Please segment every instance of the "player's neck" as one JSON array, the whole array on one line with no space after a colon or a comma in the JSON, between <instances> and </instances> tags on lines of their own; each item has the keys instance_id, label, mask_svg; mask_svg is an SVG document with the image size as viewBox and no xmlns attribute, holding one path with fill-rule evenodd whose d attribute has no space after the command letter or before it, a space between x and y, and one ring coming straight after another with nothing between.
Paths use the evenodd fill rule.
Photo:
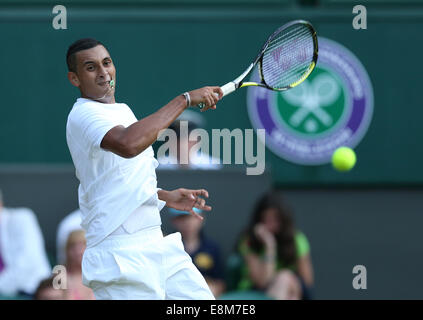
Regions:
<instances>
[{"instance_id":1,"label":"player's neck","mask_svg":"<svg viewBox=\"0 0 423 320\"><path fill-rule=\"evenodd\" d=\"M107 104L113 104L117 103L115 101L115 97L113 96L109 97L106 97L102 99L96 99L95 101Z\"/></svg>"},{"instance_id":2,"label":"player's neck","mask_svg":"<svg viewBox=\"0 0 423 320\"><path fill-rule=\"evenodd\" d=\"M98 99L94 99L85 95L86 94L81 93L81 98L89 99L95 101L102 103L109 104L115 104L115 97L114 95L108 96Z\"/></svg>"}]
</instances>

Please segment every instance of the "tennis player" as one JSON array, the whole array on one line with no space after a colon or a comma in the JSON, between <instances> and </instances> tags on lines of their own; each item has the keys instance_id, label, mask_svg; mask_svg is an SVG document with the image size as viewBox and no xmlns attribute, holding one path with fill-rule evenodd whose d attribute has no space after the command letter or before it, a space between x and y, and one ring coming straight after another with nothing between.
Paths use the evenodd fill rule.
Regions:
<instances>
[{"instance_id":1,"label":"tennis player","mask_svg":"<svg viewBox=\"0 0 423 320\"><path fill-rule=\"evenodd\" d=\"M81 39L72 44L67 51L68 78L71 84L79 88L81 95L75 103L68 117L66 131L67 142L80 183L78 191L80 208L82 213L82 227L86 230L87 247L82 261L83 283L92 289L97 299L215 299L206 282L184 249L179 232L164 237L161 228L160 210L165 206L189 212L201 219L192 208L210 211L211 207L206 205L207 191L182 189L167 191L158 189L155 170L158 164L151 146L157 138L159 131L166 128L188 107L205 103L204 111L216 108L216 104L223 94L219 87L206 87L188 92L178 96L154 113L138 121L127 104L115 102L116 70L112 59L106 47L95 39Z\"/></svg>"}]
</instances>

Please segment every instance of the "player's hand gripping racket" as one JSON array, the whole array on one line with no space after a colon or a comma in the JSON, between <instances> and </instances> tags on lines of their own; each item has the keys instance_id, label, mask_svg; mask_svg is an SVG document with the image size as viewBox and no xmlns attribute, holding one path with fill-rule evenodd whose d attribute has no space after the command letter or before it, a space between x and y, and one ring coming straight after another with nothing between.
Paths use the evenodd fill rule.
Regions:
<instances>
[{"instance_id":1,"label":"player's hand gripping racket","mask_svg":"<svg viewBox=\"0 0 423 320\"><path fill-rule=\"evenodd\" d=\"M221 87L224 97L241 87L252 86L258 86L277 91L282 91L287 90L296 86L303 82L311 73L316 65L318 54L318 44L316 32L313 27L309 22L302 20L296 20L286 24L279 28L271 35L263 46L253 63L237 78ZM259 65L260 83L252 82L244 82L244 80L257 63ZM197 106L202 110L206 104L202 103Z\"/></svg>"}]
</instances>

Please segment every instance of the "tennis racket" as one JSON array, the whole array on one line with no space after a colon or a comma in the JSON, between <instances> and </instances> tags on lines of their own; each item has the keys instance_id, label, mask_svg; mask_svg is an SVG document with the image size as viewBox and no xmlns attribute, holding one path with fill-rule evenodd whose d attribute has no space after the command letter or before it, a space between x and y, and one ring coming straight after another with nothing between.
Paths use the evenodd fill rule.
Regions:
<instances>
[{"instance_id":1,"label":"tennis racket","mask_svg":"<svg viewBox=\"0 0 423 320\"><path fill-rule=\"evenodd\" d=\"M253 63L238 77L234 80L222 86L223 96L227 95L242 87L253 86L258 86L277 91L284 91L294 87L301 83L311 74L317 62L318 52L318 47L317 34L313 27L309 22L302 20L295 20L284 25L279 28L270 36L261 49ZM251 71L258 64L261 83L253 82L244 82L244 80ZM197 106L202 110L206 105L202 103Z\"/></svg>"}]
</instances>

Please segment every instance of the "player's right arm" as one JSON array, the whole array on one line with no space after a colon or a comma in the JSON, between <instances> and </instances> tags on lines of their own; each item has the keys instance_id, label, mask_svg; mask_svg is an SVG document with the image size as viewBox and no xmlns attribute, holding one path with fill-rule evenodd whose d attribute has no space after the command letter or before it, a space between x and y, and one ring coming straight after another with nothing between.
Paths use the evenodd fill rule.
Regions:
<instances>
[{"instance_id":1,"label":"player's right arm","mask_svg":"<svg viewBox=\"0 0 423 320\"><path fill-rule=\"evenodd\" d=\"M126 128L123 126L117 126L109 130L103 138L100 147L125 158L131 158L138 155L155 142L160 131L167 128L188 106L184 96L180 95L172 100L170 102L154 113L134 123L130 126ZM216 109L216 104L223 94L220 87L206 87L195 90L189 92L191 100L191 106L195 106L201 103L205 103L205 109ZM219 93L218 97L213 93Z\"/></svg>"}]
</instances>

